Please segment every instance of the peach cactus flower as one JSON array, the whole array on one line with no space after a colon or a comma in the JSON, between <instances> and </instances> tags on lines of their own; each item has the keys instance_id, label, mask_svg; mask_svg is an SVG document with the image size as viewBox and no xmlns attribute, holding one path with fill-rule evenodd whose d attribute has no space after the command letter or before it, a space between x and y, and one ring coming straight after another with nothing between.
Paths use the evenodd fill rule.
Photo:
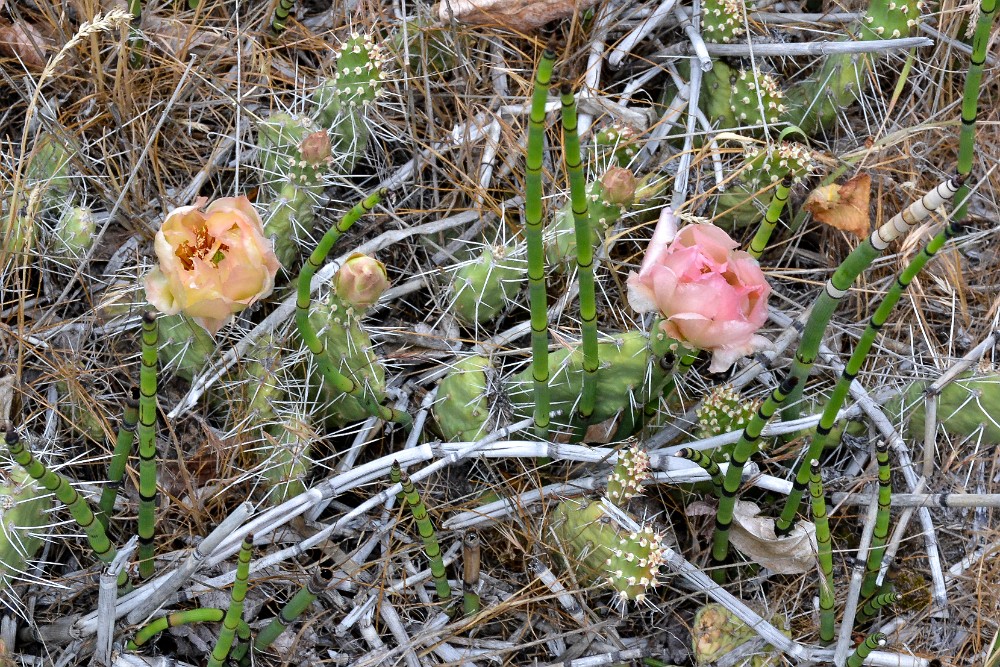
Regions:
<instances>
[{"instance_id":1,"label":"peach cactus flower","mask_svg":"<svg viewBox=\"0 0 1000 667\"><path fill-rule=\"evenodd\" d=\"M660 324L667 335L696 348L713 352L710 372L724 372L739 358L770 346L769 340L755 334L767 319L767 299L771 290L756 260L745 252L736 249L739 245L722 230L711 224L691 224L676 232L677 222L671 210L664 210L639 272L630 274L628 281L628 300L637 312L660 312L665 320Z\"/></svg>"},{"instance_id":2,"label":"peach cactus flower","mask_svg":"<svg viewBox=\"0 0 1000 667\"><path fill-rule=\"evenodd\" d=\"M210 204L204 213L200 210L207 200L201 197L193 206L180 207L170 212L155 237L154 247L160 264L144 279L148 301L161 312L168 315L182 313L192 318L213 335L237 313L256 301L271 294L275 276L280 266L273 250L272 242L264 236L262 223L248 198L243 196L235 198L221 198Z\"/></svg>"}]
</instances>

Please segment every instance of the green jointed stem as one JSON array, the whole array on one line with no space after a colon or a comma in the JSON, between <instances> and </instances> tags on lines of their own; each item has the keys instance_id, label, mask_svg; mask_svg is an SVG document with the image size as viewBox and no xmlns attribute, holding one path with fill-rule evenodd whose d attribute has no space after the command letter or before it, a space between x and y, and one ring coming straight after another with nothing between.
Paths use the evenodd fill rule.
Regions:
<instances>
[{"instance_id":1,"label":"green jointed stem","mask_svg":"<svg viewBox=\"0 0 1000 667\"><path fill-rule=\"evenodd\" d=\"M713 578L720 583L725 583L725 570L722 566L728 555L730 530L733 518L737 492L742 480L742 474L745 464L758 449L758 442L764 427L796 385L798 379L793 376L788 376L783 381L760 406L743 431L733 453L723 481L716 520L712 554L713 560L716 567L713 571Z\"/></svg>"},{"instance_id":2,"label":"green jointed stem","mask_svg":"<svg viewBox=\"0 0 1000 667\"><path fill-rule=\"evenodd\" d=\"M846 663L847 667L862 667L864 662L873 651L885 645L886 641L886 636L882 633L873 633L867 637L864 641L856 647L856 649L848 659Z\"/></svg>"},{"instance_id":3,"label":"green jointed stem","mask_svg":"<svg viewBox=\"0 0 1000 667\"><path fill-rule=\"evenodd\" d=\"M409 477L400 467L397 462L393 462L390 472L390 477L393 482L402 484L404 495L416 522L419 534L424 544L436 590L438 597L444 601L449 601L451 596L451 589L448 580L440 548L434 528L422 499Z\"/></svg>"},{"instance_id":4,"label":"green jointed stem","mask_svg":"<svg viewBox=\"0 0 1000 667\"><path fill-rule=\"evenodd\" d=\"M138 435L139 445L139 497L138 520L139 550L139 571L141 578L146 579L153 575L155 548L154 544L157 479L155 439L157 380L156 370L157 358L158 334L156 315L153 311L145 311L142 317L142 347L141 360Z\"/></svg>"},{"instance_id":5,"label":"green jointed stem","mask_svg":"<svg viewBox=\"0 0 1000 667\"><path fill-rule=\"evenodd\" d=\"M481 611L481 600L478 592L481 564L481 547L479 534L474 530L470 530L463 536L463 611L465 616L473 616Z\"/></svg>"},{"instance_id":6,"label":"green jointed stem","mask_svg":"<svg viewBox=\"0 0 1000 667\"><path fill-rule=\"evenodd\" d=\"M895 592L886 592L878 595L866 601L858 613L856 619L856 623L863 623L869 621L877 616L880 610L897 602L901 596Z\"/></svg>"},{"instance_id":7,"label":"green jointed stem","mask_svg":"<svg viewBox=\"0 0 1000 667\"><path fill-rule=\"evenodd\" d=\"M133 68L137 68L142 66L144 59L143 55L144 41L140 35L141 24L142 0L129 0L128 7L128 11L133 15L130 23L128 40L129 60L129 66Z\"/></svg>"},{"instance_id":8,"label":"green jointed stem","mask_svg":"<svg viewBox=\"0 0 1000 667\"><path fill-rule=\"evenodd\" d=\"M194 623L222 621L225 615L225 610L214 608L198 608L177 612L155 619L137 632L132 640L127 642L126 648L133 651L143 646L159 633L169 628ZM250 630L246 622L241 622L237 629L237 634L241 640L248 641L250 637Z\"/></svg>"},{"instance_id":9,"label":"green jointed stem","mask_svg":"<svg viewBox=\"0 0 1000 667\"><path fill-rule=\"evenodd\" d=\"M811 497L813 520L816 528L817 554L821 575L819 587L820 621L820 640L825 643L833 642L835 635L835 601L832 554L832 545L819 462L813 458L810 462L809 492Z\"/></svg>"},{"instance_id":10,"label":"green jointed stem","mask_svg":"<svg viewBox=\"0 0 1000 667\"><path fill-rule=\"evenodd\" d=\"M789 172L778 184L766 213L748 248L748 254L757 259L762 255L777 224L780 216L787 202L793 182L792 172Z\"/></svg>"},{"instance_id":11,"label":"green jointed stem","mask_svg":"<svg viewBox=\"0 0 1000 667\"><path fill-rule=\"evenodd\" d=\"M847 363L827 403L806 454L796 469L794 482L781 514L775 525L778 536L787 534L791 529L808 480L808 471L802 462L819 458L827 443L839 412L849 391L850 385L860 370L863 362L891 311L915 276L949 239L957 235L961 228L958 223L952 222L929 242L908 264L888 291L861 336L855 349Z\"/></svg>"},{"instance_id":12,"label":"green jointed stem","mask_svg":"<svg viewBox=\"0 0 1000 667\"><path fill-rule=\"evenodd\" d=\"M27 471L30 476L41 484L69 509L71 516L84 531L88 542L101 563L110 564L117 555L117 551L110 541L103 525L98 520L88 504L71 485L67 478L50 470L30 453L22 443L12 424L8 422L5 426L5 444L12 458ZM127 582L127 572L123 568L118 579L119 586Z\"/></svg>"},{"instance_id":13,"label":"green jointed stem","mask_svg":"<svg viewBox=\"0 0 1000 667\"><path fill-rule=\"evenodd\" d=\"M703 451L689 448L684 448L676 453L677 457L684 458L697 464L701 467L708 473L717 492L721 491L723 480L721 470L717 462L708 454Z\"/></svg>"},{"instance_id":14,"label":"green jointed stem","mask_svg":"<svg viewBox=\"0 0 1000 667\"><path fill-rule=\"evenodd\" d=\"M861 597L868 597L875 593L877 589L876 582L886 548L889 526L891 498L891 470L889 462L888 441L880 440L876 447L876 456L878 468L878 495L876 519L870 547L868 553L864 578L861 590Z\"/></svg>"},{"instance_id":15,"label":"green jointed stem","mask_svg":"<svg viewBox=\"0 0 1000 667\"><path fill-rule=\"evenodd\" d=\"M278 1L271 24L271 30L274 35L277 36L283 33L287 27L287 20L295 4L295 0L278 0Z\"/></svg>"},{"instance_id":16,"label":"green jointed stem","mask_svg":"<svg viewBox=\"0 0 1000 667\"><path fill-rule=\"evenodd\" d=\"M134 443L139 415L139 391L138 387L133 386L126 400L126 406L118 431L116 442L108 469L108 480L103 488L99 504L100 512L99 518L106 529L113 513L114 505L125 471L128 457Z\"/></svg>"},{"instance_id":17,"label":"green jointed stem","mask_svg":"<svg viewBox=\"0 0 1000 667\"><path fill-rule=\"evenodd\" d=\"M561 89L561 109L565 165L569 178L571 202L574 221L579 291L583 355L583 389L578 409L581 419L587 422L593 413L597 390L596 373L599 365L596 315L596 297L594 267L594 255L586 180L583 173L577 122L577 112L576 101L570 86L565 84Z\"/></svg>"},{"instance_id":18,"label":"green jointed stem","mask_svg":"<svg viewBox=\"0 0 1000 667\"><path fill-rule=\"evenodd\" d=\"M260 631L253 643L254 651L264 651L312 604L325 589L329 583L318 570L315 575L291 598L265 628Z\"/></svg>"},{"instance_id":19,"label":"green jointed stem","mask_svg":"<svg viewBox=\"0 0 1000 667\"><path fill-rule=\"evenodd\" d=\"M398 423L408 429L413 425L409 414L378 404L363 386L340 373L334 366L328 355L324 354L325 345L308 318L311 299L310 286L313 275L323 264L336 241L363 215L372 210L385 194L385 189L373 193L357 204L326 232L302 268L298 279L295 320L300 336L314 356L325 382L336 390L354 397L374 416L389 421Z\"/></svg>"},{"instance_id":20,"label":"green jointed stem","mask_svg":"<svg viewBox=\"0 0 1000 667\"><path fill-rule=\"evenodd\" d=\"M975 136L980 91L991 31L997 8L997 0L979 0L979 15L973 37L972 53L964 87L961 111L961 126L959 140L959 152L957 166L958 173L966 176L970 175L973 167ZM964 182L956 195L955 200L958 204L953 215L953 219L960 221L966 218L968 187Z\"/></svg>"},{"instance_id":21,"label":"green jointed stem","mask_svg":"<svg viewBox=\"0 0 1000 667\"><path fill-rule=\"evenodd\" d=\"M208 662L208 667L221 667L229 655L239 626L242 621L243 606L248 586L249 570L252 551L252 534L248 534L243 540L239 553L235 580L231 594L230 603L223 620L223 626Z\"/></svg>"},{"instance_id":22,"label":"green jointed stem","mask_svg":"<svg viewBox=\"0 0 1000 667\"><path fill-rule=\"evenodd\" d=\"M545 108L556 54L549 48L543 52L536 74L530 110L525 175L524 233L527 249L528 266L534 408L533 412L535 433L540 439L547 439L550 417L548 350L548 324L544 253L542 234L542 169L545 138Z\"/></svg>"}]
</instances>

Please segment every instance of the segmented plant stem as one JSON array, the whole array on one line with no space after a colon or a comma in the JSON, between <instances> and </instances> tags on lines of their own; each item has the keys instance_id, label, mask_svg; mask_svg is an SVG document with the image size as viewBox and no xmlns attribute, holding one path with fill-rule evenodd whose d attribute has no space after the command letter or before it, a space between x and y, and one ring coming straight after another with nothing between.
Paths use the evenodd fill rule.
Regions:
<instances>
[{"instance_id":1,"label":"segmented plant stem","mask_svg":"<svg viewBox=\"0 0 1000 667\"><path fill-rule=\"evenodd\" d=\"M689 448L684 448L676 453L677 457L684 458L697 464L706 471L709 475L715 488L717 495L721 493L723 479L720 467L710 455L703 451Z\"/></svg>"},{"instance_id":2,"label":"segmented plant stem","mask_svg":"<svg viewBox=\"0 0 1000 667\"><path fill-rule=\"evenodd\" d=\"M139 413L139 387L133 386L130 390L117 435L116 442L108 469L108 481L103 488L99 504L100 511L99 518L103 525L107 528L114 509L114 504L124 476L128 457L131 452L135 439Z\"/></svg>"},{"instance_id":3,"label":"segmented plant stem","mask_svg":"<svg viewBox=\"0 0 1000 667\"><path fill-rule=\"evenodd\" d=\"M880 330L905 290L919 272L947 241L959 233L962 225L953 221L931 240L907 265L890 288L869 321L828 400L804 458L795 469L795 479L780 516L775 526L778 535L787 534L791 529L808 481L808 471L803 463L820 457L828 441L837 416L849 392L850 385L858 373Z\"/></svg>"},{"instance_id":4,"label":"segmented plant stem","mask_svg":"<svg viewBox=\"0 0 1000 667\"><path fill-rule=\"evenodd\" d=\"M877 632L869 635L862 643L857 646L855 650L846 662L847 667L862 667L864 662L873 651L885 645L886 641L886 636L882 633Z\"/></svg>"},{"instance_id":5,"label":"segmented plant stem","mask_svg":"<svg viewBox=\"0 0 1000 667\"><path fill-rule=\"evenodd\" d=\"M127 650L136 650L144 645L159 633L167 629L193 623L210 622L217 622L222 621L225 615L225 610L216 608L197 608L173 613L156 619L141 628L135 635L133 639L127 642L126 646ZM241 622L237 629L237 634L241 640L247 641L250 637L250 630L246 622Z\"/></svg>"},{"instance_id":6,"label":"segmented plant stem","mask_svg":"<svg viewBox=\"0 0 1000 667\"><path fill-rule=\"evenodd\" d=\"M569 178L571 205L574 221L578 275L584 374L578 412L584 422L588 421L593 413L597 390L597 372L599 364L593 242L586 181L582 167L580 144L577 128L577 105L571 86L567 84L561 87L561 113L563 129L563 145L565 165Z\"/></svg>"},{"instance_id":7,"label":"segmented plant stem","mask_svg":"<svg viewBox=\"0 0 1000 667\"><path fill-rule=\"evenodd\" d=\"M964 176L958 175L940 184L880 227L848 255L838 267L813 305L792 365L791 374L799 379L800 383L789 399L789 405L782 411L785 421L798 418L800 411L799 399L818 352L824 331L841 300L847 293L854 281L888 245L925 219L935 210L953 198L958 189L965 180ZM817 454L810 454L804 460L816 458Z\"/></svg>"},{"instance_id":8,"label":"segmented plant stem","mask_svg":"<svg viewBox=\"0 0 1000 667\"><path fill-rule=\"evenodd\" d=\"M279 0L274 13L271 24L271 31L276 36L281 35L287 27L288 18L295 4L295 0Z\"/></svg>"},{"instance_id":9,"label":"segmented plant stem","mask_svg":"<svg viewBox=\"0 0 1000 667\"><path fill-rule=\"evenodd\" d=\"M480 538L478 533L474 530L468 530L463 537L463 611L466 616L476 615L481 609L481 600L478 591L480 579L481 557Z\"/></svg>"},{"instance_id":10,"label":"segmented plant stem","mask_svg":"<svg viewBox=\"0 0 1000 667\"><path fill-rule=\"evenodd\" d=\"M966 177L970 175L973 167L977 116L980 91L991 31L997 8L997 0L980 0L978 18L972 44L972 53L964 87L961 111L961 126L959 140L959 152L957 166L958 173ZM952 218L961 221L966 217L969 189L966 183L962 183L956 195L957 205Z\"/></svg>"},{"instance_id":11,"label":"segmented plant stem","mask_svg":"<svg viewBox=\"0 0 1000 667\"><path fill-rule=\"evenodd\" d=\"M788 200L793 181L791 173L789 173L777 185L768 208L750 244L747 253L758 260L763 253L777 224L781 214Z\"/></svg>"},{"instance_id":12,"label":"segmented plant stem","mask_svg":"<svg viewBox=\"0 0 1000 667\"><path fill-rule=\"evenodd\" d=\"M550 49L546 49L543 53L536 72L529 119L525 178L524 233L527 250L531 336L533 390L535 404L533 413L535 435L541 439L547 439L550 419L550 408L548 354L548 324L544 250L542 238L542 169L545 139L545 108L556 54Z\"/></svg>"},{"instance_id":13,"label":"segmented plant stem","mask_svg":"<svg viewBox=\"0 0 1000 667\"><path fill-rule=\"evenodd\" d=\"M21 441L19 436L11 423L7 422L5 426L5 443L10 455L29 475L43 486L68 508L72 517L84 531L88 542L97 557L102 563L109 564L116 558L117 551L110 541L103 525L98 520L88 504L71 485L67 478L51 470L32 455ZM127 573L123 568L118 579L119 587L127 582Z\"/></svg>"},{"instance_id":14,"label":"segmented plant stem","mask_svg":"<svg viewBox=\"0 0 1000 667\"><path fill-rule=\"evenodd\" d=\"M757 450L762 430L799 381L795 376L788 376L782 382L759 407L748 423L735 446L723 481L716 520L712 554L715 566L712 575L717 582L725 583L725 570L722 566L728 555L730 530L733 518L737 491L741 483L743 470L747 461Z\"/></svg>"},{"instance_id":15,"label":"segmented plant stem","mask_svg":"<svg viewBox=\"0 0 1000 667\"><path fill-rule=\"evenodd\" d=\"M891 497L891 470L889 462L888 442L880 439L876 447L876 457L878 469L878 506L872 538L868 553L864 578L861 590L861 597L871 596L877 589L876 582L886 548L889 528Z\"/></svg>"},{"instance_id":16,"label":"segmented plant stem","mask_svg":"<svg viewBox=\"0 0 1000 667\"><path fill-rule=\"evenodd\" d=\"M390 477L393 482L402 484L404 495L413 515L429 561L437 595L442 601L450 601L451 591L435 530L422 499L409 477L400 467L398 462L393 462L390 472Z\"/></svg>"},{"instance_id":17,"label":"segmented plant stem","mask_svg":"<svg viewBox=\"0 0 1000 667\"><path fill-rule=\"evenodd\" d=\"M139 445L139 506L138 510L139 560L139 574L144 579L152 576L155 568L154 555L155 514L157 495L157 479L155 435L157 404L157 359L158 331L156 313L147 310L142 317L142 345L141 360L138 435Z\"/></svg>"},{"instance_id":18,"label":"segmented plant stem","mask_svg":"<svg viewBox=\"0 0 1000 667\"><path fill-rule=\"evenodd\" d=\"M312 604L325 589L329 583L318 570L313 577L290 599L268 625L259 632L253 643L254 651L264 651Z\"/></svg>"},{"instance_id":19,"label":"segmented plant stem","mask_svg":"<svg viewBox=\"0 0 1000 667\"><path fill-rule=\"evenodd\" d=\"M374 416L399 424L408 430L412 425L410 414L379 404L363 386L339 372L325 352L325 346L309 319L309 310L311 301L310 284L315 273L323 264L336 241L363 215L371 211L386 193L384 189L373 193L357 204L326 232L303 266L298 279L295 320L299 333L306 345L313 354L325 382L340 392L353 396Z\"/></svg>"},{"instance_id":20,"label":"segmented plant stem","mask_svg":"<svg viewBox=\"0 0 1000 667\"><path fill-rule=\"evenodd\" d=\"M895 592L886 592L875 596L865 602L859 611L856 618L856 623L865 623L875 618L882 609L895 603L900 599L900 595Z\"/></svg>"},{"instance_id":21,"label":"segmented plant stem","mask_svg":"<svg viewBox=\"0 0 1000 667\"><path fill-rule=\"evenodd\" d=\"M129 29L128 44L128 58L129 66L133 68L138 68L142 66L144 61L143 51L145 43L141 36L141 26L142 0L129 0L128 9L132 16Z\"/></svg>"},{"instance_id":22,"label":"segmented plant stem","mask_svg":"<svg viewBox=\"0 0 1000 667\"><path fill-rule=\"evenodd\" d=\"M208 662L208 667L221 667L230 653L237 629L242 620L243 607L248 586L249 570L252 551L252 534L248 534L243 540L239 553L235 579L231 594L230 603L223 620L223 626Z\"/></svg>"},{"instance_id":23,"label":"segmented plant stem","mask_svg":"<svg viewBox=\"0 0 1000 667\"><path fill-rule=\"evenodd\" d=\"M816 531L817 553L821 576L819 587L820 625L820 640L825 643L833 642L835 635L835 597L833 573L832 545L819 462L814 459L810 461L810 471L809 490L811 498L813 519Z\"/></svg>"}]
</instances>

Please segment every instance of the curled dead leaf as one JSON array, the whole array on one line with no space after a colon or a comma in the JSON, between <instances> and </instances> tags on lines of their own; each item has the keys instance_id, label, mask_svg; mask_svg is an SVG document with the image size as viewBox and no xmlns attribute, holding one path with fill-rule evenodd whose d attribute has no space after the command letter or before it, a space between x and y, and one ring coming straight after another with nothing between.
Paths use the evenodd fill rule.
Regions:
<instances>
[{"instance_id":1,"label":"curled dead leaf","mask_svg":"<svg viewBox=\"0 0 1000 667\"><path fill-rule=\"evenodd\" d=\"M835 228L855 234L860 238L866 238L870 231L869 203L870 199L871 179L867 174L859 174L843 184L822 186L812 191L803 206L819 221Z\"/></svg>"},{"instance_id":2,"label":"curled dead leaf","mask_svg":"<svg viewBox=\"0 0 1000 667\"><path fill-rule=\"evenodd\" d=\"M596 4L596 0L443 0L438 6L438 14L441 20L447 23L453 18L461 23L477 25L500 25L518 32L529 33L554 20L571 16L576 12L582 12Z\"/></svg>"},{"instance_id":3,"label":"curled dead leaf","mask_svg":"<svg viewBox=\"0 0 1000 667\"><path fill-rule=\"evenodd\" d=\"M775 534L774 519L760 516L760 508L752 502L737 501L734 511L734 517L730 537L732 544L742 553L755 562L778 574L797 574L815 570L816 564L815 556L817 549L814 523L803 521L798 522L788 536L779 538Z\"/></svg>"},{"instance_id":4,"label":"curled dead leaf","mask_svg":"<svg viewBox=\"0 0 1000 667\"><path fill-rule=\"evenodd\" d=\"M16 57L28 68L37 69L44 67L47 61L50 44L34 26L23 21L16 21L11 25L0 25L0 53Z\"/></svg>"}]
</instances>

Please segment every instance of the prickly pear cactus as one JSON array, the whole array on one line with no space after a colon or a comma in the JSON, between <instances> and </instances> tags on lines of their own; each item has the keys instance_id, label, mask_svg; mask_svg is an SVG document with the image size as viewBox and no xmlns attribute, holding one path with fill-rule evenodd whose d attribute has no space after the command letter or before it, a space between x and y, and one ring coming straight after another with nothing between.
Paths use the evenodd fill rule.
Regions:
<instances>
[{"instance_id":1,"label":"prickly pear cactus","mask_svg":"<svg viewBox=\"0 0 1000 667\"><path fill-rule=\"evenodd\" d=\"M70 202L76 190L76 184L70 160L71 152L56 135L44 133L36 140L30 161L25 173L25 183L28 188L38 189L41 194L43 212L53 209L59 210Z\"/></svg>"},{"instance_id":2,"label":"prickly pear cactus","mask_svg":"<svg viewBox=\"0 0 1000 667\"><path fill-rule=\"evenodd\" d=\"M706 665L714 662L757 636L757 634L722 605L717 603L710 603L701 608L696 614L692 627L692 640L695 663L699 665ZM760 654L751 656L735 664L747 667L766 667L783 664L780 655L769 655L770 647L766 645ZM790 632L785 617L775 616L769 621L781 630L783 634L790 637Z\"/></svg>"},{"instance_id":3,"label":"prickly pear cactus","mask_svg":"<svg viewBox=\"0 0 1000 667\"><path fill-rule=\"evenodd\" d=\"M56 224L47 250L57 256L79 258L86 254L92 246L96 231L96 225L93 214L89 208L74 206L66 208Z\"/></svg>"},{"instance_id":4,"label":"prickly pear cactus","mask_svg":"<svg viewBox=\"0 0 1000 667\"><path fill-rule=\"evenodd\" d=\"M744 399L729 383L713 387L697 411L697 437L706 438L743 429L753 415L757 408L757 402Z\"/></svg>"},{"instance_id":5,"label":"prickly pear cactus","mask_svg":"<svg viewBox=\"0 0 1000 667\"><path fill-rule=\"evenodd\" d=\"M716 198L717 224L725 228L737 229L756 222L769 203L771 192L760 192L765 188L791 174L794 185L799 183L811 174L815 164L815 154L802 144L794 142L781 142L767 147L751 146L745 150L744 162L735 184Z\"/></svg>"},{"instance_id":6,"label":"prickly pear cactus","mask_svg":"<svg viewBox=\"0 0 1000 667\"><path fill-rule=\"evenodd\" d=\"M486 246L479 257L463 264L454 272L451 282L452 311L462 321L468 324L482 324L490 321L509 305L525 283L527 272L527 261L522 257L513 256L516 246L512 244L498 247Z\"/></svg>"},{"instance_id":7,"label":"prickly pear cactus","mask_svg":"<svg viewBox=\"0 0 1000 667\"><path fill-rule=\"evenodd\" d=\"M158 357L162 368L190 382L203 369L216 348L216 342L206 330L181 314L158 317L159 342Z\"/></svg>"},{"instance_id":8,"label":"prickly pear cactus","mask_svg":"<svg viewBox=\"0 0 1000 667\"><path fill-rule=\"evenodd\" d=\"M598 342L600 366L597 372L597 399L591 423L599 423L625 412L632 414L640 412L646 403L657 398L670 376L658 361L675 342L665 337L654 325L655 334L651 338L640 332L627 332L614 335ZM563 415L559 420L561 424L575 428L585 426L578 423L575 407L582 390L583 374L583 352L578 346L572 349L563 348L549 355L551 405L553 410L562 409ZM508 396L518 418L531 416L534 404L532 370L526 369L512 378L506 385ZM625 437L630 433L617 433L616 437ZM624 423L637 423L631 419L624 419Z\"/></svg>"},{"instance_id":9,"label":"prickly pear cactus","mask_svg":"<svg viewBox=\"0 0 1000 667\"><path fill-rule=\"evenodd\" d=\"M621 507L631 498L642 493L642 482L651 477L650 462L648 454L637 446L632 446L620 451L616 465L609 478L607 488L607 497L614 504Z\"/></svg>"},{"instance_id":10,"label":"prickly pear cactus","mask_svg":"<svg viewBox=\"0 0 1000 667\"><path fill-rule=\"evenodd\" d=\"M707 0L702 5L701 12L702 34L705 41L717 43L730 43L745 33L746 16L748 8L744 0Z\"/></svg>"},{"instance_id":11,"label":"prickly pear cactus","mask_svg":"<svg viewBox=\"0 0 1000 667\"><path fill-rule=\"evenodd\" d=\"M0 597L9 590L10 583L26 571L30 563L37 555L43 543L42 535L50 524L48 513L52 508L52 496L46 491L38 487L24 470L17 466L0 472L0 516Z\"/></svg>"},{"instance_id":12,"label":"prickly pear cactus","mask_svg":"<svg viewBox=\"0 0 1000 667\"><path fill-rule=\"evenodd\" d=\"M967 374L946 386L938 398L936 419L949 435L958 438L976 437L977 432L982 428L981 445L1000 444L1000 374L977 375ZM909 415L909 434L923 434L925 413L924 393L927 383L913 383L901 396L886 405L887 415L900 416L901 406L913 406Z\"/></svg>"},{"instance_id":13,"label":"prickly pear cactus","mask_svg":"<svg viewBox=\"0 0 1000 667\"><path fill-rule=\"evenodd\" d=\"M488 380L487 374L494 372L487 358L476 355L460 358L452 366L448 374L440 383L434 408L434 414L443 437L448 441L473 441L485 435L490 425L490 415L489 402L487 394Z\"/></svg>"},{"instance_id":14,"label":"prickly pear cactus","mask_svg":"<svg viewBox=\"0 0 1000 667\"><path fill-rule=\"evenodd\" d=\"M787 108L784 101L784 94L774 76L755 67L750 69L740 69L731 82L730 110L738 125L760 126L765 124L769 125L778 123Z\"/></svg>"},{"instance_id":15,"label":"prickly pear cactus","mask_svg":"<svg viewBox=\"0 0 1000 667\"><path fill-rule=\"evenodd\" d=\"M262 467L261 476L268 488L267 501L275 506L306 491L305 481L314 463L311 457L311 443L316 437L306 421L291 416L278 424L273 424L265 429L264 443L256 450Z\"/></svg>"},{"instance_id":16,"label":"prickly pear cactus","mask_svg":"<svg viewBox=\"0 0 1000 667\"><path fill-rule=\"evenodd\" d=\"M594 136L593 145L593 164L605 167L617 166L624 168L629 168L640 150L639 140L640 136L638 131L625 124L615 122L604 127Z\"/></svg>"},{"instance_id":17,"label":"prickly pear cactus","mask_svg":"<svg viewBox=\"0 0 1000 667\"><path fill-rule=\"evenodd\" d=\"M552 528L561 544L574 552L569 556L577 558L571 565L576 568L578 575L590 582L607 584L615 592L617 601L621 603L633 600L644 601L649 589L657 585L659 570L664 561L664 551L661 545L663 537L647 525L636 533L624 533L605 515L605 511L600 501L588 502L572 498L559 504L552 515Z\"/></svg>"}]
</instances>

